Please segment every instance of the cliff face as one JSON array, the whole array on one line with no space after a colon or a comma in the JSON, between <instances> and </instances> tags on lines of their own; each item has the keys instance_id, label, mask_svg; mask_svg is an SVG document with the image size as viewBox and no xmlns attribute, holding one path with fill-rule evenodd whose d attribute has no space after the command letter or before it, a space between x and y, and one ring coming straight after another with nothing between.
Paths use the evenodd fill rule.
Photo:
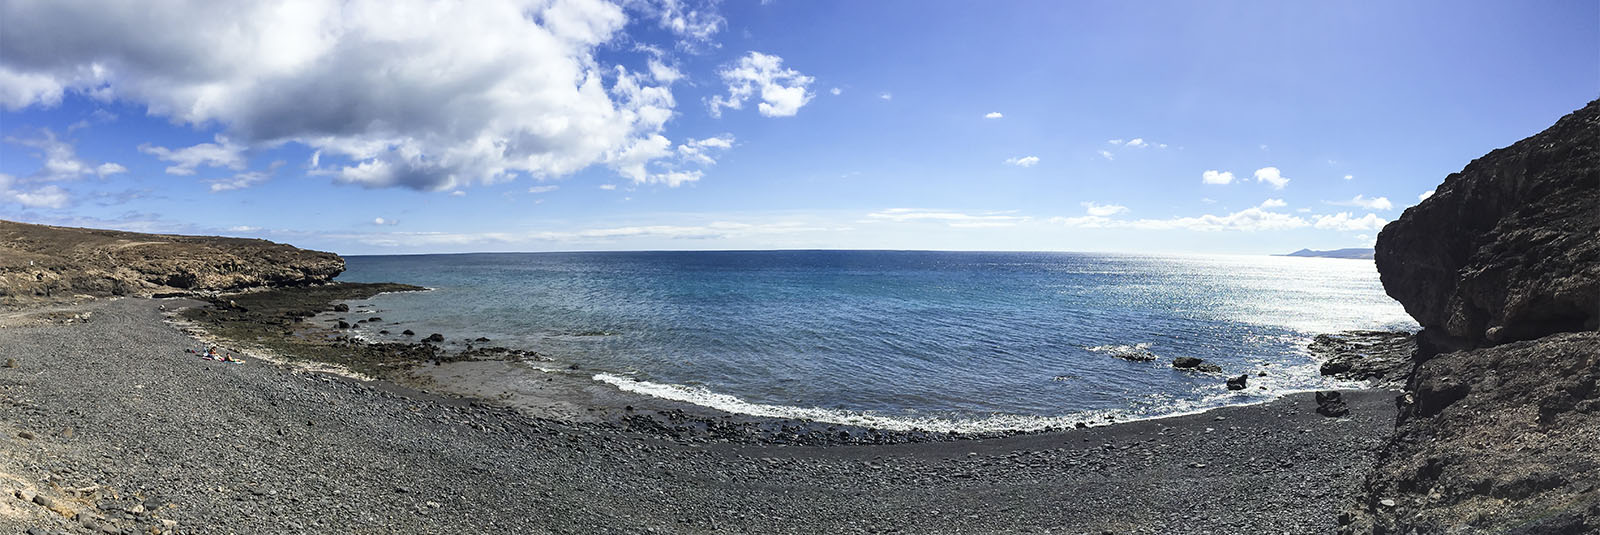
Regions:
<instances>
[{"instance_id":1,"label":"cliff face","mask_svg":"<svg viewBox=\"0 0 1600 535\"><path fill-rule=\"evenodd\" d=\"M344 270L344 260L333 253L306 250L258 239L164 235L48 226L0 221L0 304L21 304L81 296L144 295L169 292L236 290L250 287L301 285L328 282Z\"/></svg>"},{"instance_id":2,"label":"cliff face","mask_svg":"<svg viewBox=\"0 0 1600 535\"><path fill-rule=\"evenodd\" d=\"M1426 330L1423 342L1440 350L1461 349L1536 338L1555 332L1594 330L1600 327L1600 183L1600 100L1564 117L1547 130L1471 162L1460 172L1449 175L1431 196L1385 227L1377 238L1375 257L1385 288Z\"/></svg>"},{"instance_id":3,"label":"cliff face","mask_svg":"<svg viewBox=\"0 0 1600 535\"><path fill-rule=\"evenodd\" d=\"M1376 259L1386 291L1425 327L1401 404L1395 437L1386 445L1359 501L1345 518L1344 532L1361 533L1600 533L1600 366L1600 258L1600 100L1566 116L1546 131L1475 160L1459 173L1451 174L1432 196L1383 229L1377 240Z\"/></svg>"}]
</instances>

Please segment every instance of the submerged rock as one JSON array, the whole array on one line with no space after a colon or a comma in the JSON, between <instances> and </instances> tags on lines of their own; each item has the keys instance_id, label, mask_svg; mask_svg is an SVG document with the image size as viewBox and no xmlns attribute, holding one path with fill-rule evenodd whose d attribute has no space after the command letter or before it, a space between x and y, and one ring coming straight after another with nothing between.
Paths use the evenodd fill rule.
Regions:
<instances>
[{"instance_id":1,"label":"submerged rock","mask_svg":"<svg viewBox=\"0 0 1600 535\"><path fill-rule=\"evenodd\" d=\"M1203 360L1195 357L1182 356L1178 357L1175 357L1172 362L1172 367L1179 369L1191 369L1196 367L1203 363Z\"/></svg>"}]
</instances>

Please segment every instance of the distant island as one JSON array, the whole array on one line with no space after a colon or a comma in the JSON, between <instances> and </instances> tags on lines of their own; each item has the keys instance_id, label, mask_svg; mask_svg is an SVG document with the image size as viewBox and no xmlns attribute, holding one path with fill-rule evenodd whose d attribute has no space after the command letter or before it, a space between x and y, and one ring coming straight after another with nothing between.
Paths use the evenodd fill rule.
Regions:
<instances>
[{"instance_id":1,"label":"distant island","mask_svg":"<svg viewBox=\"0 0 1600 535\"><path fill-rule=\"evenodd\" d=\"M1303 249L1284 255L1273 255L1276 256L1305 257L1335 258L1348 259L1361 259L1370 260L1374 258L1374 248L1345 248L1341 249L1322 251L1307 249Z\"/></svg>"}]
</instances>

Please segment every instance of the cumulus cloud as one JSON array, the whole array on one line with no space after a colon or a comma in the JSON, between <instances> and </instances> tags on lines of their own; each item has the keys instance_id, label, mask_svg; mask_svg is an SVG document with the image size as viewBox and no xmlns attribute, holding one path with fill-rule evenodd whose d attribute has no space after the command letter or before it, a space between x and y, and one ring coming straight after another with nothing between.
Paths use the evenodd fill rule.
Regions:
<instances>
[{"instance_id":1,"label":"cumulus cloud","mask_svg":"<svg viewBox=\"0 0 1600 535\"><path fill-rule=\"evenodd\" d=\"M629 0L626 5L658 20L659 27L670 31L682 39L679 43L678 47L693 50L708 46L717 47L713 40L715 34L726 26L726 20L716 10L717 0L698 2L691 0Z\"/></svg>"},{"instance_id":2,"label":"cumulus cloud","mask_svg":"<svg viewBox=\"0 0 1600 535\"><path fill-rule=\"evenodd\" d=\"M1083 202L1079 204L1084 207L1088 215L1092 216L1105 217L1128 211L1128 209L1124 206L1112 204L1099 204L1092 202Z\"/></svg>"},{"instance_id":3,"label":"cumulus cloud","mask_svg":"<svg viewBox=\"0 0 1600 535\"><path fill-rule=\"evenodd\" d=\"M1143 148L1149 146L1147 142L1141 138L1135 138L1128 141L1123 145L1127 147L1138 148Z\"/></svg>"},{"instance_id":4,"label":"cumulus cloud","mask_svg":"<svg viewBox=\"0 0 1600 535\"><path fill-rule=\"evenodd\" d=\"M142 144L138 147L140 151L173 164L165 169L168 174L179 175L194 175L198 167L224 167L236 170L245 169L246 161L243 155L246 147L231 141L225 136L217 135L214 143L202 143L174 150L165 147Z\"/></svg>"},{"instance_id":5,"label":"cumulus cloud","mask_svg":"<svg viewBox=\"0 0 1600 535\"><path fill-rule=\"evenodd\" d=\"M814 97L808 87L815 79L796 70L782 67L782 57L751 51L734 63L719 70L719 75L728 86L728 96L716 95L707 100L712 117L720 117L723 108L742 109L745 102L759 95L758 111L765 117L782 117L793 116Z\"/></svg>"},{"instance_id":6,"label":"cumulus cloud","mask_svg":"<svg viewBox=\"0 0 1600 535\"><path fill-rule=\"evenodd\" d=\"M833 87L835 88L830 89L830 93L833 95L837 96L841 94L842 94L842 90L837 87Z\"/></svg>"},{"instance_id":7,"label":"cumulus cloud","mask_svg":"<svg viewBox=\"0 0 1600 535\"><path fill-rule=\"evenodd\" d=\"M1029 217L1012 215L1005 213L989 213L971 214L940 210L927 210L908 208L893 208L867 214L868 221L887 221L896 222L919 221L932 221L945 222L949 227L966 228L1009 227L1030 220Z\"/></svg>"},{"instance_id":8,"label":"cumulus cloud","mask_svg":"<svg viewBox=\"0 0 1600 535\"><path fill-rule=\"evenodd\" d=\"M26 208L47 208L58 209L66 206L69 201L69 195L64 189L56 185L30 186L21 183L19 179L10 175L0 173L0 205L7 204L18 204Z\"/></svg>"},{"instance_id":9,"label":"cumulus cloud","mask_svg":"<svg viewBox=\"0 0 1600 535\"><path fill-rule=\"evenodd\" d=\"M879 98L886 101L892 100L893 96L892 93L884 92L879 95Z\"/></svg>"},{"instance_id":10,"label":"cumulus cloud","mask_svg":"<svg viewBox=\"0 0 1600 535\"><path fill-rule=\"evenodd\" d=\"M1347 201L1326 202L1325 204L1345 206L1352 206L1364 208L1370 210L1389 210L1393 208L1393 204L1385 197L1367 198L1359 194Z\"/></svg>"},{"instance_id":11,"label":"cumulus cloud","mask_svg":"<svg viewBox=\"0 0 1600 535\"><path fill-rule=\"evenodd\" d=\"M1260 206L1262 208L1267 208L1284 207L1288 204L1284 200L1278 199L1269 198L1264 201Z\"/></svg>"},{"instance_id":12,"label":"cumulus cloud","mask_svg":"<svg viewBox=\"0 0 1600 535\"><path fill-rule=\"evenodd\" d=\"M6 137L4 141L37 150L33 155L40 160L40 168L20 181L35 182L74 180L90 176L103 177L113 174L126 172L126 167L116 163L103 163L97 164L80 158L76 153L76 149L71 141L58 138L54 132L48 129L40 129L35 136L25 137Z\"/></svg>"},{"instance_id":13,"label":"cumulus cloud","mask_svg":"<svg viewBox=\"0 0 1600 535\"><path fill-rule=\"evenodd\" d=\"M1347 174L1343 176L1344 181L1345 180L1351 180L1353 179L1353 175Z\"/></svg>"},{"instance_id":14,"label":"cumulus cloud","mask_svg":"<svg viewBox=\"0 0 1600 535\"><path fill-rule=\"evenodd\" d=\"M201 128L219 127L230 140L250 148L297 142L322 153L316 173L350 184L438 191L529 176L544 178L564 176L594 165L631 166L641 154L629 151L660 136L675 106L668 84L675 78L667 65L608 65L595 52L617 40L629 17L625 8L602 0L555 0L533 4L511 0L482 0L444 7L420 0L232 4L202 1L114 4L66 0L0 3L0 19L26 22L7 26L0 39L0 104L9 109L57 105L66 91L143 106L152 115ZM628 5L683 38L707 38L724 25L718 15L683 2L662 0ZM807 97L797 74L764 99L766 114L791 114ZM174 160L177 172L193 168Z\"/></svg>"},{"instance_id":15,"label":"cumulus cloud","mask_svg":"<svg viewBox=\"0 0 1600 535\"><path fill-rule=\"evenodd\" d=\"M1003 114L999 112L991 112L984 115L984 118L989 119L998 119L1003 118Z\"/></svg>"},{"instance_id":16,"label":"cumulus cloud","mask_svg":"<svg viewBox=\"0 0 1600 535\"><path fill-rule=\"evenodd\" d=\"M1024 157L1015 157L1006 159L1004 163L1021 167L1030 167L1035 165L1041 160L1035 156L1026 156Z\"/></svg>"},{"instance_id":17,"label":"cumulus cloud","mask_svg":"<svg viewBox=\"0 0 1600 535\"><path fill-rule=\"evenodd\" d=\"M387 219L383 217L375 217L372 224L381 226L390 225L397 225L399 222L396 220L391 219Z\"/></svg>"},{"instance_id":18,"label":"cumulus cloud","mask_svg":"<svg viewBox=\"0 0 1600 535\"><path fill-rule=\"evenodd\" d=\"M1230 172L1219 171L1215 170L1208 170L1203 172L1201 181L1205 184L1212 184L1223 185L1231 183L1234 179L1234 175Z\"/></svg>"},{"instance_id":19,"label":"cumulus cloud","mask_svg":"<svg viewBox=\"0 0 1600 535\"><path fill-rule=\"evenodd\" d=\"M1115 160L1114 154L1104 149L1096 151L1100 156L1107 160Z\"/></svg>"},{"instance_id":20,"label":"cumulus cloud","mask_svg":"<svg viewBox=\"0 0 1600 535\"><path fill-rule=\"evenodd\" d=\"M1371 213L1361 217L1354 217L1348 211L1332 215L1315 216L1315 228L1348 231L1380 230L1387 221Z\"/></svg>"},{"instance_id":21,"label":"cumulus cloud","mask_svg":"<svg viewBox=\"0 0 1600 535\"><path fill-rule=\"evenodd\" d=\"M712 156L713 152L731 148L735 139L730 133L714 137L701 139L690 139L679 145L677 149L680 157L685 161L704 165L711 165L716 163Z\"/></svg>"},{"instance_id":22,"label":"cumulus cloud","mask_svg":"<svg viewBox=\"0 0 1600 535\"><path fill-rule=\"evenodd\" d=\"M1289 178L1282 176L1281 171L1275 167L1265 167L1255 171L1254 176L1257 182L1267 182L1275 189L1283 189L1290 180Z\"/></svg>"},{"instance_id":23,"label":"cumulus cloud","mask_svg":"<svg viewBox=\"0 0 1600 535\"><path fill-rule=\"evenodd\" d=\"M1418 199L1419 202L1425 200L1433 195L1435 191L1430 189L1419 194Z\"/></svg>"}]
</instances>

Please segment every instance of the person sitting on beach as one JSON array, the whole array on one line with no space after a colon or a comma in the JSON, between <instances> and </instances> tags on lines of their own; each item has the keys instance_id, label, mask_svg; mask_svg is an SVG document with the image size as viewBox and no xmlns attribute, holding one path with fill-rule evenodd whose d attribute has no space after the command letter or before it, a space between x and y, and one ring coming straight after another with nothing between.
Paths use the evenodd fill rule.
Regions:
<instances>
[{"instance_id":1,"label":"person sitting on beach","mask_svg":"<svg viewBox=\"0 0 1600 535\"><path fill-rule=\"evenodd\" d=\"M218 351L216 346L211 346L207 351L203 357L208 360L222 360L222 357Z\"/></svg>"}]
</instances>

